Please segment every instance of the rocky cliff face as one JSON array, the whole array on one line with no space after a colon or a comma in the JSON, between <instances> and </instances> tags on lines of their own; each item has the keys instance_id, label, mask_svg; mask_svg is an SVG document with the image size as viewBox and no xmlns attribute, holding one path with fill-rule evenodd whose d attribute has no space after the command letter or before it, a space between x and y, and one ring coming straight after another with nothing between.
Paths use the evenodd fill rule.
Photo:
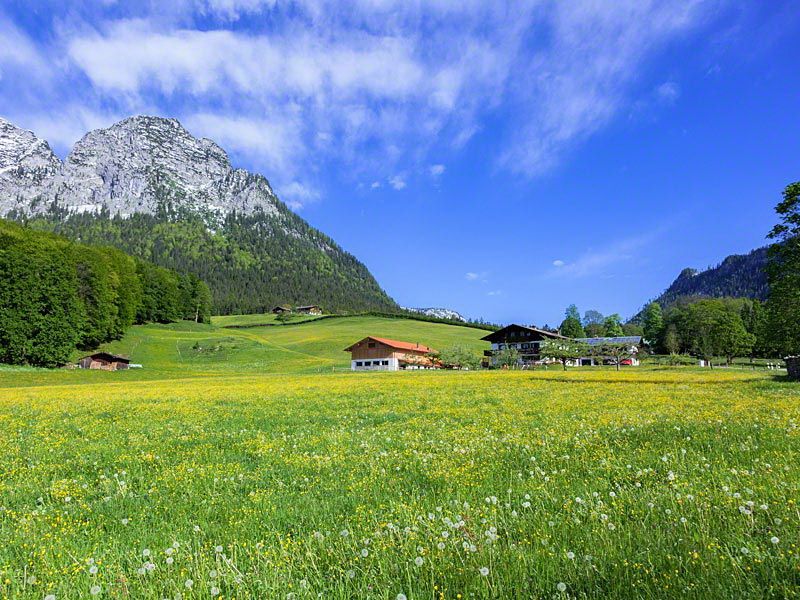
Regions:
<instances>
[{"instance_id":1,"label":"rocky cliff face","mask_svg":"<svg viewBox=\"0 0 800 600\"><path fill-rule=\"evenodd\" d=\"M106 208L112 215L151 214L189 210L201 213L211 220L231 212L250 214L257 211L275 215L286 209L278 201L268 181L262 176L232 167L224 150L211 140L194 138L177 120L157 117L136 116L126 119L106 129L98 129L87 134L76 144L63 163L55 156L46 142L0 118L0 214L6 214L13 209L26 214L38 214L48 209L53 203L69 212L97 212Z\"/></svg>"},{"instance_id":2,"label":"rocky cliff face","mask_svg":"<svg viewBox=\"0 0 800 600\"><path fill-rule=\"evenodd\" d=\"M36 137L32 132L21 129L0 117L0 214L5 214L14 208L26 210L43 191L47 183L51 181L61 167L61 162L50 148L47 142Z\"/></svg>"}]
</instances>

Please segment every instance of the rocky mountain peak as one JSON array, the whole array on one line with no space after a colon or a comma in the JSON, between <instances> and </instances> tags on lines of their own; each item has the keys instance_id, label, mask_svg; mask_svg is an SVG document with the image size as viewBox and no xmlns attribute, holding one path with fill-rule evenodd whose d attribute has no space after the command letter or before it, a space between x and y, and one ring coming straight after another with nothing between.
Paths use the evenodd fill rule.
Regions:
<instances>
[{"instance_id":1,"label":"rocky mountain peak","mask_svg":"<svg viewBox=\"0 0 800 600\"><path fill-rule=\"evenodd\" d=\"M61 162L51 149L47 142L37 137L33 132L19 128L0 116L0 212L5 213L12 209L24 207L40 194L42 184L56 174L61 167Z\"/></svg>"},{"instance_id":2,"label":"rocky mountain peak","mask_svg":"<svg viewBox=\"0 0 800 600\"><path fill-rule=\"evenodd\" d=\"M77 143L62 164L44 141L4 120L0 124L0 162L13 176L0 181L0 215L16 210L31 213L41 212L54 203L69 212L96 212L107 208L112 214L155 213L164 211L173 214L189 211L199 213L212 223L229 212L251 213L258 210L274 215L283 210L265 177L233 168L225 151L212 140L194 137L175 119L150 116L133 116L105 128L89 132ZM20 181L19 164L37 166Z\"/></svg>"}]
</instances>

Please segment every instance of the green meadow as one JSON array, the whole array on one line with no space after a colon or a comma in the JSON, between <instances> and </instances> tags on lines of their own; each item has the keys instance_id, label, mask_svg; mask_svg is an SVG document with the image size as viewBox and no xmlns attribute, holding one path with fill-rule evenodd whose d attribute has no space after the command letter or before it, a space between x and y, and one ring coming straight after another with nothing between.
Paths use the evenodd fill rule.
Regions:
<instances>
[{"instance_id":1,"label":"green meadow","mask_svg":"<svg viewBox=\"0 0 800 600\"><path fill-rule=\"evenodd\" d=\"M800 596L800 387L768 372L658 367L520 371L351 373L345 347L368 334L419 342L439 349L455 344L484 349L481 330L418 321L372 317L344 317L281 325L225 329L224 324L248 324L241 317L204 326L191 323L138 326L107 349L127 354L144 368L121 372L1 368L0 381L0 598L44 599L103 598L287 598L460 599L517 598L787 598Z\"/></svg>"}]
</instances>

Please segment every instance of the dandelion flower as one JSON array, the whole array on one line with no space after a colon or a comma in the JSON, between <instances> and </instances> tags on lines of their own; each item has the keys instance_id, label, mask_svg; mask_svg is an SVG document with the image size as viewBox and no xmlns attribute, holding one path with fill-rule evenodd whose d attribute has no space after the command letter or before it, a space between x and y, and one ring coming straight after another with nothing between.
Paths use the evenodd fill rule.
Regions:
<instances>
[{"instance_id":1,"label":"dandelion flower","mask_svg":"<svg viewBox=\"0 0 800 600\"><path fill-rule=\"evenodd\" d=\"M123 526L127 526L129 523L129 519L127 518L123 518L121 519L121 523Z\"/></svg>"},{"instance_id":2,"label":"dandelion flower","mask_svg":"<svg viewBox=\"0 0 800 600\"><path fill-rule=\"evenodd\" d=\"M488 576L489 572L489 571L488 567L482 567L479 569L479 573L483 576Z\"/></svg>"},{"instance_id":3,"label":"dandelion flower","mask_svg":"<svg viewBox=\"0 0 800 600\"><path fill-rule=\"evenodd\" d=\"M216 596L220 594L220 589L217 587L213 586L210 588L210 592L211 596Z\"/></svg>"},{"instance_id":4,"label":"dandelion flower","mask_svg":"<svg viewBox=\"0 0 800 600\"><path fill-rule=\"evenodd\" d=\"M56 600L56 596L53 594L49 594L44 597L44 600Z\"/></svg>"},{"instance_id":5,"label":"dandelion flower","mask_svg":"<svg viewBox=\"0 0 800 600\"><path fill-rule=\"evenodd\" d=\"M556 587L559 592L563 592L566 591L567 586L566 585L564 582L559 582Z\"/></svg>"},{"instance_id":6,"label":"dandelion flower","mask_svg":"<svg viewBox=\"0 0 800 600\"><path fill-rule=\"evenodd\" d=\"M95 585L90 588L90 594L94 596L99 595L101 591L101 587L99 585Z\"/></svg>"},{"instance_id":7,"label":"dandelion flower","mask_svg":"<svg viewBox=\"0 0 800 600\"><path fill-rule=\"evenodd\" d=\"M770 540L773 545L778 544L780 540L779 539L778 537L774 536L770 538Z\"/></svg>"},{"instance_id":8,"label":"dandelion flower","mask_svg":"<svg viewBox=\"0 0 800 600\"><path fill-rule=\"evenodd\" d=\"M572 560L576 557L575 556L574 552L570 551L566 553L567 558L571 560Z\"/></svg>"},{"instance_id":9,"label":"dandelion flower","mask_svg":"<svg viewBox=\"0 0 800 600\"><path fill-rule=\"evenodd\" d=\"M192 589L194 582L192 579L188 579L184 582L184 586L188 589Z\"/></svg>"},{"instance_id":10,"label":"dandelion flower","mask_svg":"<svg viewBox=\"0 0 800 600\"><path fill-rule=\"evenodd\" d=\"M218 553L222 553L223 551L223 546L219 545L215 546L215 552Z\"/></svg>"},{"instance_id":11,"label":"dandelion flower","mask_svg":"<svg viewBox=\"0 0 800 600\"><path fill-rule=\"evenodd\" d=\"M424 559L420 556L417 556L414 561L417 567L421 567L424 562ZM777 537L772 539L776 539L777 541Z\"/></svg>"},{"instance_id":12,"label":"dandelion flower","mask_svg":"<svg viewBox=\"0 0 800 600\"><path fill-rule=\"evenodd\" d=\"M400 593L396 595L396 600L407 600L406 594Z\"/></svg>"}]
</instances>

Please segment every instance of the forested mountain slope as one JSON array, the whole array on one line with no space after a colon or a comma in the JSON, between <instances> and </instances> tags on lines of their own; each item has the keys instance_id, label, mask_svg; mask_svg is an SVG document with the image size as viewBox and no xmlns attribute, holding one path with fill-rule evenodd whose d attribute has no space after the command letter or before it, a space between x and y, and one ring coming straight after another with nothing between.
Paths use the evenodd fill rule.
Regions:
<instances>
[{"instance_id":1,"label":"forested mountain slope","mask_svg":"<svg viewBox=\"0 0 800 600\"><path fill-rule=\"evenodd\" d=\"M326 235L313 228L278 199L265 177L232 167L224 150L211 140L195 138L174 119L141 116L128 118L106 129L94 130L81 139L62 163L46 142L0 118L0 214L88 243L111 244L139 258L200 277L212 289L215 311L222 314L261 312L279 303L318 304L331 311L396 310L397 306L380 287L365 266Z\"/></svg>"},{"instance_id":2,"label":"forested mountain slope","mask_svg":"<svg viewBox=\"0 0 800 600\"><path fill-rule=\"evenodd\" d=\"M743 255L729 255L717 266L701 271L690 268L685 268L666 290L654 300L666 308L682 299L704 297L730 297L737 298L766 299L769 287L764 269L767 263L767 247L762 247ZM640 313L631 320L636 321L641 317Z\"/></svg>"}]
</instances>

